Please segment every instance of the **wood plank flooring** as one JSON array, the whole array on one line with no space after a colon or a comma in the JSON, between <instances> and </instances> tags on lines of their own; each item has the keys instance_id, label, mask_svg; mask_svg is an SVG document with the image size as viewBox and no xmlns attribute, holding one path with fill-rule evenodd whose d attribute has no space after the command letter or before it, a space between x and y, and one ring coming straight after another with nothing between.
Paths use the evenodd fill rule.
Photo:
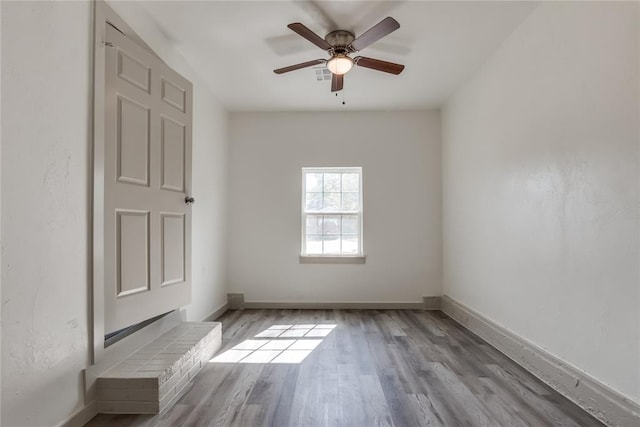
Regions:
<instances>
[{"instance_id":1,"label":"wood plank flooring","mask_svg":"<svg viewBox=\"0 0 640 427\"><path fill-rule=\"evenodd\" d=\"M337 324L323 340L300 364L255 363L211 363L203 369L186 394L166 413L154 416L132 415L98 415L88 425L93 427L112 426L276 426L351 426L358 427L383 426L602 426L600 422L538 380L505 356L439 311L399 310L241 310L226 312L220 320L223 324L223 342L221 353L249 339L270 340L253 337L274 325L293 324Z\"/></svg>"}]
</instances>

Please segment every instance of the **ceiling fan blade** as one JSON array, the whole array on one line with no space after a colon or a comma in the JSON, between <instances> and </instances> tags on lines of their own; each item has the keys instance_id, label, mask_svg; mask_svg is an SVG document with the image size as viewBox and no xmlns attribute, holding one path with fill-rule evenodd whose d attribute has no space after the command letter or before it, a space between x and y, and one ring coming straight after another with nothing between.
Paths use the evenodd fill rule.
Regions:
<instances>
[{"instance_id":1,"label":"ceiling fan blade","mask_svg":"<svg viewBox=\"0 0 640 427\"><path fill-rule=\"evenodd\" d=\"M335 92L339 91L343 89L344 77L344 75L332 74L331 87L331 92Z\"/></svg>"},{"instance_id":2,"label":"ceiling fan blade","mask_svg":"<svg viewBox=\"0 0 640 427\"><path fill-rule=\"evenodd\" d=\"M322 38L301 23L293 23L288 25L288 29L289 28L312 43L324 50L332 49L332 46Z\"/></svg>"},{"instance_id":3,"label":"ceiling fan blade","mask_svg":"<svg viewBox=\"0 0 640 427\"><path fill-rule=\"evenodd\" d=\"M403 65L394 63L371 58L359 56L354 58L354 62L359 66L389 73L396 75L400 74L404 70L405 66Z\"/></svg>"},{"instance_id":4,"label":"ceiling fan blade","mask_svg":"<svg viewBox=\"0 0 640 427\"><path fill-rule=\"evenodd\" d=\"M326 60L322 59L315 59L317 60L310 61L289 66L277 69L274 70L274 73L278 74L282 74L288 72L316 65L322 64L326 63Z\"/></svg>"},{"instance_id":5,"label":"ceiling fan blade","mask_svg":"<svg viewBox=\"0 0 640 427\"><path fill-rule=\"evenodd\" d=\"M351 47L357 51L361 50L370 45L394 31L400 28L400 24L392 17L387 17L364 33L359 36L351 43Z\"/></svg>"}]
</instances>

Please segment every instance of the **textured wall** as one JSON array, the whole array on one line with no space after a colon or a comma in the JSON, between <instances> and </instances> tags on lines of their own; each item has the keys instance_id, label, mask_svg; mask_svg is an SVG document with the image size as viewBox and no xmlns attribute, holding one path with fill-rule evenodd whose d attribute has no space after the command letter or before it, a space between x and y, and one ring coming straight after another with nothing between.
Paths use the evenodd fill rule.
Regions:
<instances>
[{"instance_id":1,"label":"textured wall","mask_svg":"<svg viewBox=\"0 0 640 427\"><path fill-rule=\"evenodd\" d=\"M89 157L91 65L90 42L91 9L89 2L68 2L60 3L2 2L2 263L2 425L51 426L61 421L83 405L82 369L88 364L88 309Z\"/></svg>"},{"instance_id":2,"label":"textured wall","mask_svg":"<svg viewBox=\"0 0 640 427\"><path fill-rule=\"evenodd\" d=\"M441 295L441 229L440 114L432 111L377 113L234 113L230 115L229 263L228 268L230 291L245 293L246 301L347 302L421 302L422 296ZM301 221L301 169L305 166L363 166L364 250L368 257L365 265L299 264Z\"/></svg>"},{"instance_id":3,"label":"textured wall","mask_svg":"<svg viewBox=\"0 0 640 427\"><path fill-rule=\"evenodd\" d=\"M639 210L638 137L639 99L639 44L637 3L582 2L542 3L444 108L443 116L444 293L450 296L635 400L640 402L640 310L638 258Z\"/></svg>"}]
</instances>

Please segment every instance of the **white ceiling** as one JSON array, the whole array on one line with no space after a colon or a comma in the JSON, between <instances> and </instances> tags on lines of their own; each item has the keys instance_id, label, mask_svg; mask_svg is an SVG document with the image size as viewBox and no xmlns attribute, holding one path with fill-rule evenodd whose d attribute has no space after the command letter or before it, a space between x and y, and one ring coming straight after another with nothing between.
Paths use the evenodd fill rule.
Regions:
<instances>
[{"instance_id":1,"label":"white ceiling","mask_svg":"<svg viewBox=\"0 0 640 427\"><path fill-rule=\"evenodd\" d=\"M127 5L152 18L169 39L198 73L228 111L324 110L391 110L437 108L483 63L535 7L535 2L373 1L141 1ZM401 24L400 29L363 50L358 54L407 65L404 72L398 76L357 67L345 75L344 106L341 92L338 97L330 93L330 81L317 81L315 69L310 68L279 75L272 73L273 69L327 56L325 52L288 29L287 24L300 21L322 37L331 30L344 29L354 32L357 36L387 16L392 16Z\"/></svg>"}]
</instances>

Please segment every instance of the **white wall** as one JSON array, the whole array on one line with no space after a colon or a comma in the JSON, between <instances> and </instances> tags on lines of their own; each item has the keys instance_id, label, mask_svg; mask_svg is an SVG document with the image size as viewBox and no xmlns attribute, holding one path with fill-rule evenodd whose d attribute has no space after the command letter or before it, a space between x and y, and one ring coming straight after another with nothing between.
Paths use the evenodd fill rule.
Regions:
<instances>
[{"instance_id":1,"label":"white wall","mask_svg":"<svg viewBox=\"0 0 640 427\"><path fill-rule=\"evenodd\" d=\"M192 208L192 303L187 307L186 320L193 321L202 321L226 304L227 295L226 262L226 213L227 183L227 114L200 83L194 86L194 121L192 165L193 183L193 195L196 200Z\"/></svg>"},{"instance_id":2,"label":"white wall","mask_svg":"<svg viewBox=\"0 0 640 427\"><path fill-rule=\"evenodd\" d=\"M89 2L39 3L2 2L2 9L2 248L2 425L55 425L81 406L83 400L82 369L89 363L88 306L89 167L90 69L91 64L90 37L91 8Z\"/></svg>"},{"instance_id":3,"label":"white wall","mask_svg":"<svg viewBox=\"0 0 640 427\"><path fill-rule=\"evenodd\" d=\"M540 5L446 106L443 112L444 293L586 372L635 401L640 401L639 348L640 320L638 255L639 218L638 129L639 107L639 44L637 3L548 2Z\"/></svg>"},{"instance_id":4,"label":"white wall","mask_svg":"<svg viewBox=\"0 0 640 427\"><path fill-rule=\"evenodd\" d=\"M257 302L421 302L422 296L441 295L441 180L440 117L438 112L417 111L413 112L309 113L230 113L229 200L229 246L228 273L230 292L245 292L245 301ZM302 166L363 166L364 250L367 255L366 264L299 264L301 223L301 170Z\"/></svg>"},{"instance_id":5,"label":"white wall","mask_svg":"<svg viewBox=\"0 0 640 427\"><path fill-rule=\"evenodd\" d=\"M2 425L49 426L62 422L85 405L82 371L89 363L89 288L89 237L90 175L91 61L91 7L89 2L2 2L2 211ZM166 61L194 82L193 185L196 202L193 213L193 303L187 309L187 319L200 320L225 303L224 261L223 257L226 185L226 115L206 89L168 45L162 45L160 37L148 42Z\"/></svg>"}]
</instances>

